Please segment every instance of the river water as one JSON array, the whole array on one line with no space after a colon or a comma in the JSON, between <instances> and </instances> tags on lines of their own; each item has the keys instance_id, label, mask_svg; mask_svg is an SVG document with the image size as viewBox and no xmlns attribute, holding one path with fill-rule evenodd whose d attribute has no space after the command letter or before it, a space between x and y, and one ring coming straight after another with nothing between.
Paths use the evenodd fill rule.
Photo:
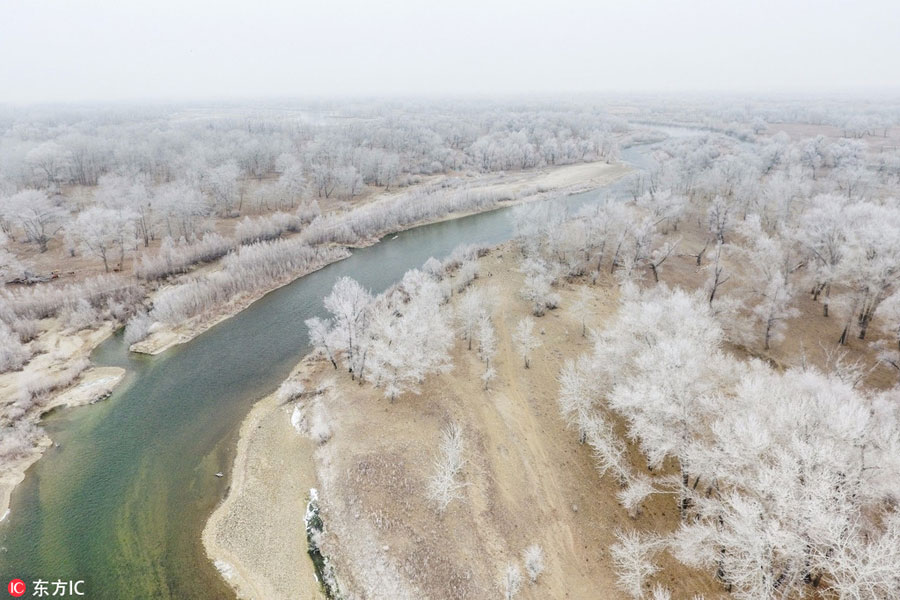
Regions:
<instances>
[{"instance_id":1,"label":"river water","mask_svg":"<svg viewBox=\"0 0 900 600\"><path fill-rule=\"evenodd\" d=\"M110 398L90 408L59 411L46 417L44 426L60 447L51 449L28 471L25 481L13 494L10 517L0 524L0 581L21 578L30 586L34 580L84 580L88 598L119 600L131 598L225 598L234 596L206 558L200 537L206 518L226 493L238 430L253 401L273 391L308 350L305 319L322 315L322 300L339 276L349 275L376 293L400 279L405 271L422 265L430 256L443 257L460 243L499 244L513 236L512 208L494 211L420 227L387 237L371 247L354 250L352 256L272 292L242 312L191 341L155 357L130 354L118 334L98 348L92 358L96 364L124 366L129 373ZM558 200L559 210L575 211L583 206L623 194L623 184L614 185ZM644 148L623 150L623 159L641 167L647 161ZM214 477L221 470L227 477Z\"/></svg>"}]
</instances>

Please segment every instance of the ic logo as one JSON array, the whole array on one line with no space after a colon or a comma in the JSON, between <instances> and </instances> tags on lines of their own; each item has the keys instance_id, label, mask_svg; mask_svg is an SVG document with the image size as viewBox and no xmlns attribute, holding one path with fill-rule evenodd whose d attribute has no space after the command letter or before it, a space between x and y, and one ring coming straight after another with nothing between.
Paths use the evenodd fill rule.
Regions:
<instances>
[{"instance_id":1,"label":"ic logo","mask_svg":"<svg viewBox=\"0 0 900 600\"><path fill-rule=\"evenodd\" d=\"M25 582L20 579L14 579L9 582L8 587L8 592L14 597L20 597L24 595L26 591L26 586Z\"/></svg>"}]
</instances>

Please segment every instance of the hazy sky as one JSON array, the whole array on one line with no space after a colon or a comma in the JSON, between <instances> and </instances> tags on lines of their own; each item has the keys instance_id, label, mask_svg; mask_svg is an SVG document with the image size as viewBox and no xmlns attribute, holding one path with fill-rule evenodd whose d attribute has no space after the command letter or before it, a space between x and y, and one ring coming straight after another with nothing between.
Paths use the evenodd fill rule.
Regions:
<instances>
[{"instance_id":1,"label":"hazy sky","mask_svg":"<svg viewBox=\"0 0 900 600\"><path fill-rule=\"evenodd\" d=\"M0 0L0 103L141 99L194 99L321 95L551 93L581 91L820 91L874 89L900 90L900 0L815 1L595 0L446 0L442 2L377 0L243 0L142 0Z\"/></svg>"}]
</instances>

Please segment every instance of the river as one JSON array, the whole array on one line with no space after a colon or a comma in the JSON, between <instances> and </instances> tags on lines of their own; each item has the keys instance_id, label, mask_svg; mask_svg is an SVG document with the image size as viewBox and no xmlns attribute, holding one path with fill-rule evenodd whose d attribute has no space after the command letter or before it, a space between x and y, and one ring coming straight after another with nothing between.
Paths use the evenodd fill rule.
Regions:
<instances>
[{"instance_id":1,"label":"river","mask_svg":"<svg viewBox=\"0 0 900 600\"><path fill-rule=\"evenodd\" d=\"M84 580L88 598L119 600L131 598L225 598L234 596L205 556L200 537L206 518L226 493L238 429L253 401L273 391L308 349L305 319L323 314L322 301L338 276L351 276L377 294L432 256L443 257L460 243L500 244L513 235L512 209L508 208L415 228L386 238L371 247L354 250L352 256L273 291L236 316L225 321L190 342L153 357L130 354L118 334L106 342L91 357L96 364L125 366L128 375L108 400L89 408L58 411L46 417L43 425L60 448L51 448L31 469L13 495L10 517L0 524L0 579L21 578L29 585L35 580ZM614 185L554 201L570 211L624 193L622 184ZM640 167L646 162L646 152L640 147L623 151L623 159Z\"/></svg>"}]
</instances>

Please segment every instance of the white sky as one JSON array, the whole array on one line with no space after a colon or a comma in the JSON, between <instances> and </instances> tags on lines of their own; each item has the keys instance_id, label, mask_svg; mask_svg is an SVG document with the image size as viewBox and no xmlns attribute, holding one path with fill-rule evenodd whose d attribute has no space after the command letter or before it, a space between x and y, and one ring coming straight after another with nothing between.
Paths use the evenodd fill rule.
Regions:
<instances>
[{"instance_id":1,"label":"white sky","mask_svg":"<svg viewBox=\"0 0 900 600\"><path fill-rule=\"evenodd\" d=\"M478 94L662 91L778 91L795 92L900 90L900 0L831 1L827 0L612 0L445 0L441 2L402 0L245 0L241 2L226 0L0 0L0 103L151 99L200 99L319 95Z\"/></svg>"}]
</instances>

